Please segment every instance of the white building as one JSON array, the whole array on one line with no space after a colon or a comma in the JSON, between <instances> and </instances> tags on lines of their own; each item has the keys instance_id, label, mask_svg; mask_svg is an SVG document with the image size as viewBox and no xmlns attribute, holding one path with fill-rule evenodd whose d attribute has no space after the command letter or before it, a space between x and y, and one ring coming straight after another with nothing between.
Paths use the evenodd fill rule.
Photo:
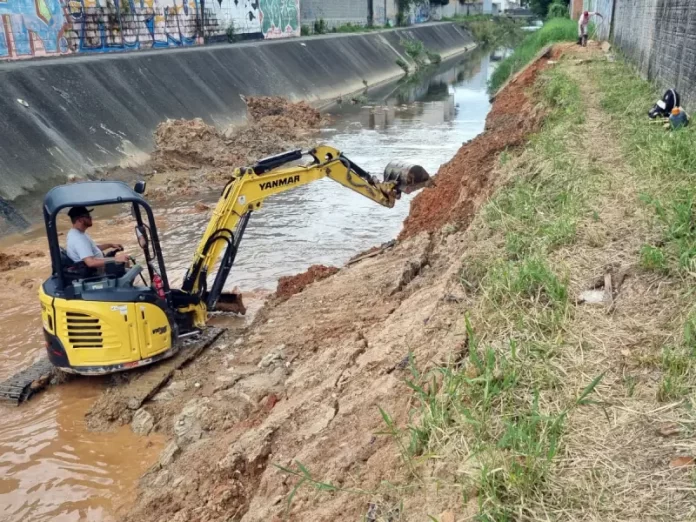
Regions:
<instances>
[{"instance_id":1,"label":"white building","mask_svg":"<svg viewBox=\"0 0 696 522\"><path fill-rule=\"evenodd\" d=\"M494 5L494 12L497 6L497 12L502 13L510 9L520 8L520 2L512 0L493 0L492 2Z\"/></svg>"}]
</instances>

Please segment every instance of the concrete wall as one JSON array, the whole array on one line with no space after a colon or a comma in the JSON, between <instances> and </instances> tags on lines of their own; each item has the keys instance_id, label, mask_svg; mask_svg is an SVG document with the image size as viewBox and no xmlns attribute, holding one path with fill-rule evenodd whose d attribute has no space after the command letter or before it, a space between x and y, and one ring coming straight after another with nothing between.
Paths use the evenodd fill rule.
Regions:
<instances>
[{"instance_id":1,"label":"concrete wall","mask_svg":"<svg viewBox=\"0 0 696 522\"><path fill-rule=\"evenodd\" d=\"M631 60L635 63L643 76L655 81L663 88L676 88L682 96L682 104L692 112L696 106L696 3L692 0L616 0L614 11L613 42Z\"/></svg>"},{"instance_id":2,"label":"concrete wall","mask_svg":"<svg viewBox=\"0 0 696 522\"><path fill-rule=\"evenodd\" d=\"M224 39L231 24L237 37L274 38L300 35L299 0L16 0L0 0L0 60L6 60L80 53L102 53L157 48L190 46L203 44L204 36L214 39Z\"/></svg>"},{"instance_id":3,"label":"concrete wall","mask_svg":"<svg viewBox=\"0 0 696 522\"><path fill-rule=\"evenodd\" d=\"M302 0L300 3L301 23L305 25L311 25L317 20L323 19L329 28L340 26L349 23L362 26L367 25L368 21L368 0ZM373 4L380 4L384 5L385 0L373 0Z\"/></svg>"},{"instance_id":4,"label":"concrete wall","mask_svg":"<svg viewBox=\"0 0 696 522\"><path fill-rule=\"evenodd\" d=\"M201 118L223 127L244 117L246 109L239 95L281 95L291 99L318 102L361 90L365 79L371 86L403 75L395 60L406 57L402 41L411 38L422 40L426 47L448 57L474 44L469 34L455 24L443 23L366 34L317 36L309 38L175 49L165 52L154 51L15 62L0 64L0 202L25 196L33 191L40 191L71 174L87 175L96 169L140 157L152 150L154 128L166 118Z\"/></svg>"},{"instance_id":5,"label":"concrete wall","mask_svg":"<svg viewBox=\"0 0 696 522\"><path fill-rule=\"evenodd\" d=\"M493 5L491 0L486 0L482 2L468 3L462 3L457 0L450 0L449 4L441 7L438 14L440 17L468 16L482 14L493 14Z\"/></svg>"}]
</instances>

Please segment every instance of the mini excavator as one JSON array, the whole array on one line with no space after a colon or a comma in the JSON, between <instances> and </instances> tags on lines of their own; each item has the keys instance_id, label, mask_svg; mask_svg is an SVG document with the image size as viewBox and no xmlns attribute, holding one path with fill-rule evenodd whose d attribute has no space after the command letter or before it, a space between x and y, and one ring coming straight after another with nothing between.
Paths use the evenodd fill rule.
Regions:
<instances>
[{"instance_id":1,"label":"mini excavator","mask_svg":"<svg viewBox=\"0 0 696 522\"><path fill-rule=\"evenodd\" d=\"M379 181L332 147L321 145L309 151L295 150L263 159L251 167L237 168L223 190L180 288L172 288L168 278L152 209L144 197L146 186L141 180L132 188L120 181L93 181L57 186L45 195L43 212L52 265L52 274L41 286L39 294L46 347L50 363L62 371L84 375L108 374L140 367L171 357L179 351L186 339L204 332L210 311L219 310L245 312L240 295L223 293L223 287L232 268L246 227L253 212L259 211L267 198L323 178L329 178L383 206L391 208L404 190L426 181L428 176L422 168L386 169L383 181ZM91 273L84 263L73 263L60 246L56 220L61 210L76 206L121 205L130 204L135 222L135 233L144 256L144 263L131 259L132 266L128 270L124 264L108 263L102 273Z\"/></svg>"}]
</instances>

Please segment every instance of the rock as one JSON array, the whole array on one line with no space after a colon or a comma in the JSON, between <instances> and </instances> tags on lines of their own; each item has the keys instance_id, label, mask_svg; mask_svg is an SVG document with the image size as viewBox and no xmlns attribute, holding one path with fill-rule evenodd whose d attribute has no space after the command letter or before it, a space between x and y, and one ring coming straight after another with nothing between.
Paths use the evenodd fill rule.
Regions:
<instances>
[{"instance_id":1,"label":"rock","mask_svg":"<svg viewBox=\"0 0 696 522\"><path fill-rule=\"evenodd\" d=\"M154 419L153 415L143 408L140 408L135 414L132 421L131 426L132 431L138 435L144 436L149 434L153 430L154 426Z\"/></svg>"},{"instance_id":2,"label":"rock","mask_svg":"<svg viewBox=\"0 0 696 522\"><path fill-rule=\"evenodd\" d=\"M691 467L696 465L696 458L689 456L680 456L672 459L669 464L671 468L684 467Z\"/></svg>"},{"instance_id":3,"label":"rock","mask_svg":"<svg viewBox=\"0 0 696 522\"><path fill-rule=\"evenodd\" d=\"M588 290L584 291L579 295L578 304L604 304L605 294L604 290Z\"/></svg>"},{"instance_id":4,"label":"rock","mask_svg":"<svg viewBox=\"0 0 696 522\"><path fill-rule=\"evenodd\" d=\"M273 362L284 359L283 351L286 345L280 345L272 352L268 354L262 358L258 365L259 368L265 368L271 365Z\"/></svg>"},{"instance_id":5,"label":"rock","mask_svg":"<svg viewBox=\"0 0 696 522\"><path fill-rule=\"evenodd\" d=\"M455 516L453 512L451 511L446 511L442 513L441 513L438 520L441 522L456 522Z\"/></svg>"},{"instance_id":6,"label":"rock","mask_svg":"<svg viewBox=\"0 0 696 522\"><path fill-rule=\"evenodd\" d=\"M337 403L330 405L320 405L316 410L314 417L314 422L310 425L301 430L306 441L310 437L319 433L327 427L328 427L335 416L337 411Z\"/></svg>"},{"instance_id":7,"label":"rock","mask_svg":"<svg viewBox=\"0 0 696 522\"><path fill-rule=\"evenodd\" d=\"M174 461L181 451L178 445L172 440L164 449L160 455L159 463L161 467L166 467L170 465Z\"/></svg>"},{"instance_id":8,"label":"rock","mask_svg":"<svg viewBox=\"0 0 696 522\"><path fill-rule=\"evenodd\" d=\"M152 484L153 489L159 490L165 487L169 482L171 478L171 472L168 470L161 470L155 478Z\"/></svg>"},{"instance_id":9,"label":"rock","mask_svg":"<svg viewBox=\"0 0 696 522\"><path fill-rule=\"evenodd\" d=\"M176 420L173 429L175 436L176 443L183 448L197 441L202 437L203 431L200 421L201 418L206 415L209 409L207 405L209 401L206 397L202 399L194 399L188 402Z\"/></svg>"}]
</instances>

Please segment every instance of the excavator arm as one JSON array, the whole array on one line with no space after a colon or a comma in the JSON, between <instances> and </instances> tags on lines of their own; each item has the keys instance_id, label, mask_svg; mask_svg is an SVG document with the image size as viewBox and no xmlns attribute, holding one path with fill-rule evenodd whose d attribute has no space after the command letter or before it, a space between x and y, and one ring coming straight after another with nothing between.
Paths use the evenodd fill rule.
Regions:
<instances>
[{"instance_id":1,"label":"excavator arm","mask_svg":"<svg viewBox=\"0 0 696 522\"><path fill-rule=\"evenodd\" d=\"M260 209L265 199L272 196L327 177L383 206L391 208L400 196L402 184L398 179L380 182L352 162L339 151L331 147L322 145L308 152L297 150L260 160L255 166L235 169L232 179L225 186L187 272L181 290L187 293L200 296L205 307L197 306L195 322L199 325L205 324L205 311L214 309L230 271L251 213ZM220 265L211 288L207 289L207 279L219 261ZM305 158L310 159L309 164L290 166Z\"/></svg>"}]
</instances>

